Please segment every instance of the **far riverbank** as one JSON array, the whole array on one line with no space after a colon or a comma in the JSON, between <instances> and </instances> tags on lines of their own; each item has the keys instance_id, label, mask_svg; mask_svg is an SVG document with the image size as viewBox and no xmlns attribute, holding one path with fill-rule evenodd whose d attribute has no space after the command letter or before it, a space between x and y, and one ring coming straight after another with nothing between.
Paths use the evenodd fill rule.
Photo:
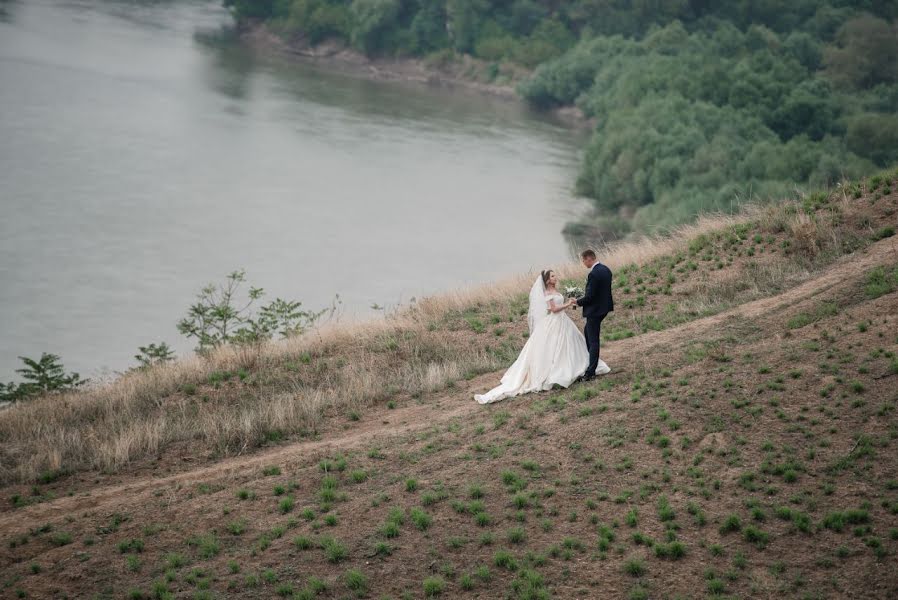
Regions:
<instances>
[{"instance_id":1,"label":"far riverbank","mask_svg":"<svg viewBox=\"0 0 898 600\"><path fill-rule=\"evenodd\" d=\"M448 88L454 91L468 91L514 102L522 102L516 91L517 85L533 72L522 67L503 65L497 78L504 83L482 81L487 77L490 64L467 55L453 55L445 60L410 58L370 58L339 43L327 42L312 47L303 40L288 41L260 22L243 23L238 28L240 40L254 51L322 66L337 72L376 81L390 81ZM565 125L577 128L592 129L596 123L589 119L576 107L563 107L549 112Z\"/></svg>"}]
</instances>

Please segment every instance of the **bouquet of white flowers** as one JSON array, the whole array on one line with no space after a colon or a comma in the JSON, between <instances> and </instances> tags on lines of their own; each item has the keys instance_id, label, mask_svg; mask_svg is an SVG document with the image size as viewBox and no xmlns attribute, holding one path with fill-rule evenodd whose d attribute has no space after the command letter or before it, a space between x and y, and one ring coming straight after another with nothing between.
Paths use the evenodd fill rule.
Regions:
<instances>
[{"instance_id":1,"label":"bouquet of white flowers","mask_svg":"<svg viewBox=\"0 0 898 600\"><path fill-rule=\"evenodd\" d=\"M566 287L565 286L564 290L567 297L572 298L578 298L583 296L584 292L582 289L576 286Z\"/></svg>"}]
</instances>

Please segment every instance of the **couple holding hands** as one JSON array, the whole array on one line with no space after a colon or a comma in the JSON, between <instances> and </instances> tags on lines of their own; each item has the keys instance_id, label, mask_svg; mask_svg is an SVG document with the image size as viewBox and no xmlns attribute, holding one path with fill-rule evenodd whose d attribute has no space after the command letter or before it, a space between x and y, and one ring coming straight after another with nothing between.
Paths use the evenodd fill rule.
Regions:
<instances>
[{"instance_id":1,"label":"couple holding hands","mask_svg":"<svg viewBox=\"0 0 898 600\"><path fill-rule=\"evenodd\" d=\"M557 289L557 275L551 270L542 271L531 289L528 316L530 335L518 358L502 377L499 386L482 395L475 395L475 400L482 405L527 393L548 390L556 385L568 387L577 380L589 381L600 375L610 372L610 368L599 358L601 321L614 309L611 289L612 273L608 267L598 262L595 251L587 249L580 254L582 262L589 272L583 297L567 300ZM568 307L582 307L586 325L582 334L565 312Z\"/></svg>"}]
</instances>

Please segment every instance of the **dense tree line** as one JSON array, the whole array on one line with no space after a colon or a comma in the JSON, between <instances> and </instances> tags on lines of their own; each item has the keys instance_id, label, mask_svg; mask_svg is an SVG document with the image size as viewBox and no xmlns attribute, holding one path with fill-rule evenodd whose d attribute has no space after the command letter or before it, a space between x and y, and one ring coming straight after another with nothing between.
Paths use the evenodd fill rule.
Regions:
<instances>
[{"instance_id":1,"label":"dense tree line","mask_svg":"<svg viewBox=\"0 0 898 600\"><path fill-rule=\"evenodd\" d=\"M898 0L579 0L563 3L535 0L226 0L240 19L263 19L287 37L301 36L313 44L334 37L370 55L416 55L465 53L495 63L511 62L535 69L533 76L518 88L523 98L543 108L576 105L598 123L586 151L576 188L604 213L636 214L633 224L640 229L683 222L702 209L729 209L748 198L785 195L797 188L827 185L845 176L856 177L898 160Z\"/></svg>"},{"instance_id":2,"label":"dense tree line","mask_svg":"<svg viewBox=\"0 0 898 600\"><path fill-rule=\"evenodd\" d=\"M797 186L824 186L846 177L856 177L898 160L898 30L889 22L867 15L845 21L828 46L802 30L779 34L767 27L752 25L745 32L723 22L710 31L689 32L679 21L653 30L639 40L602 36L583 41L565 55L541 66L521 88L522 95L540 106L575 104L598 121L577 184L579 192L594 199L600 210L636 209L636 227L683 222L702 209L728 209L741 199L785 195ZM892 34L875 39L876 32L886 29Z\"/></svg>"}]
</instances>

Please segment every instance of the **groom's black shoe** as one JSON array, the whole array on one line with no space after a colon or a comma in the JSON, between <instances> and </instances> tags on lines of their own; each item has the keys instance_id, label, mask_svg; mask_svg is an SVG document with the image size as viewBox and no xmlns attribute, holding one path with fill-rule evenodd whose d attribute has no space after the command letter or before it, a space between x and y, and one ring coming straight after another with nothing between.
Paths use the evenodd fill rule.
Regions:
<instances>
[{"instance_id":1,"label":"groom's black shoe","mask_svg":"<svg viewBox=\"0 0 898 600\"><path fill-rule=\"evenodd\" d=\"M596 375L595 374L589 375L585 374L579 378L579 381L584 382L589 382L595 379Z\"/></svg>"}]
</instances>

